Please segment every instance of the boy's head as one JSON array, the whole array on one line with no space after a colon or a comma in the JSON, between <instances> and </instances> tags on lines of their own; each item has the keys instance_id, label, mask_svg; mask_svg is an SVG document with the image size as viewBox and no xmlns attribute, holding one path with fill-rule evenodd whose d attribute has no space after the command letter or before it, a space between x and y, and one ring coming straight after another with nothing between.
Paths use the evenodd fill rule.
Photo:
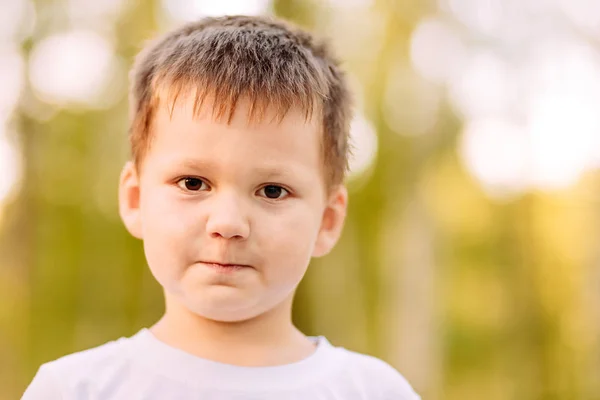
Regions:
<instances>
[{"instance_id":1,"label":"boy's head","mask_svg":"<svg viewBox=\"0 0 600 400\"><path fill-rule=\"evenodd\" d=\"M179 307L214 320L237 321L251 318L281 306L288 306L312 256L323 256L333 247L339 236L345 215L347 195L342 182L347 168L350 101L344 77L324 44L316 41L307 33L267 18L237 16L204 19L168 34L144 50L139 56L132 72L131 112L132 120L130 135L133 159L123 170L120 186L120 211L126 226L133 235L143 240L148 266L165 291L168 307Z\"/></svg>"}]
</instances>

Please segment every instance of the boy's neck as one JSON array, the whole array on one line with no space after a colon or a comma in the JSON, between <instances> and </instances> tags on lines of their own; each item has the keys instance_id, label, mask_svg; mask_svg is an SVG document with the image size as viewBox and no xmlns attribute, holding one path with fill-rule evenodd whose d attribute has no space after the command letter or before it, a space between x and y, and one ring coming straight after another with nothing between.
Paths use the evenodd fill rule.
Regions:
<instances>
[{"instance_id":1,"label":"boy's neck","mask_svg":"<svg viewBox=\"0 0 600 400\"><path fill-rule=\"evenodd\" d=\"M242 366L268 366L288 364L299 361L307 357L315 351L315 345L292 324L291 317L291 298L268 312L252 319L240 322L223 322L207 319L197 315L166 295L166 313L150 330L157 339L167 344L199 357L218 362Z\"/></svg>"}]
</instances>

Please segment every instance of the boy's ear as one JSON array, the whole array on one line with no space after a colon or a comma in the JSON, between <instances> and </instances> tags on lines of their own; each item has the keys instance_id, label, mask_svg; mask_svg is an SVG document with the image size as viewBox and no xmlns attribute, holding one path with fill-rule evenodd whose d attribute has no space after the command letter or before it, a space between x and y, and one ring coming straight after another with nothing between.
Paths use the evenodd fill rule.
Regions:
<instances>
[{"instance_id":1,"label":"boy's ear","mask_svg":"<svg viewBox=\"0 0 600 400\"><path fill-rule=\"evenodd\" d=\"M126 163L120 175L119 190L119 212L124 225L131 234L138 239L142 239L140 204L140 188L139 177L135 165L131 161Z\"/></svg>"},{"instance_id":2,"label":"boy's ear","mask_svg":"<svg viewBox=\"0 0 600 400\"><path fill-rule=\"evenodd\" d=\"M324 211L320 230L318 234L312 256L315 257L320 257L329 253L337 242L341 234L346 214L348 199L348 194L345 186L341 184L332 191L328 199L326 207Z\"/></svg>"}]
</instances>

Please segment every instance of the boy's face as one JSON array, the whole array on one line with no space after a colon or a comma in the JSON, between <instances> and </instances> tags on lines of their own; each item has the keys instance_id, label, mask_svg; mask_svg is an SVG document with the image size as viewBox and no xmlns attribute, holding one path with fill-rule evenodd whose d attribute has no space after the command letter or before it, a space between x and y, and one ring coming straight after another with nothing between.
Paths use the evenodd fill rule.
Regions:
<instances>
[{"instance_id":1,"label":"boy's face","mask_svg":"<svg viewBox=\"0 0 600 400\"><path fill-rule=\"evenodd\" d=\"M347 196L344 186L339 186L328 194L324 184L319 123L314 119L306 123L300 111L292 109L281 123L267 115L261 123L247 124L248 103L240 101L230 124L212 119L210 109L203 110L197 118L192 115L193 98L180 99L171 116L166 106L160 107L154 118L150 148L144 159L140 175L131 163L125 165L120 184L120 211L126 226L133 235L142 239L149 267L169 298L198 315L218 321L240 321L257 316L289 301L307 268L311 256L322 256L332 248L339 236L345 215Z\"/></svg>"}]
</instances>

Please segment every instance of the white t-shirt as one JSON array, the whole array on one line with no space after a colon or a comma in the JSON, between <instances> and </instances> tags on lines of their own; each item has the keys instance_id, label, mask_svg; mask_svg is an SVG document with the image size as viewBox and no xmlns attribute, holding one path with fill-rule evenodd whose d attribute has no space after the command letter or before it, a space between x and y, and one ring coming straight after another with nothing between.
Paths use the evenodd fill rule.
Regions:
<instances>
[{"instance_id":1,"label":"white t-shirt","mask_svg":"<svg viewBox=\"0 0 600 400\"><path fill-rule=\"evenodd\" d=\"M318 344L315 352L303 360L287 365L263 367L243 367L220 363L200 358L168 345L158 340L148 329L144 328L130 338L121 338L98 347L69 355L42 365L21 400L160 400L357 400L416 400L420 399L400 373L380 359L332 346L324 336L310 338Z\"/></svg>"}]
</instances>

